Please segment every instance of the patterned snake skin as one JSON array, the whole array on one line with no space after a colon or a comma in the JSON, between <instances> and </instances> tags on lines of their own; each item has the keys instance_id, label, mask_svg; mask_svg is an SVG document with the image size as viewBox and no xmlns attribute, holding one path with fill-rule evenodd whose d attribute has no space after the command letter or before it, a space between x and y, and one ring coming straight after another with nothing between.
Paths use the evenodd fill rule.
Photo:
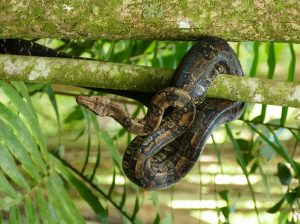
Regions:
<instances>
[{"instance_id":1,"label":"patterned snake skin","mask_svg":"<svg viewBox=\"0 0 300 224\"><path fill-rule=\"evenodd\" d=\"M233 120L239 117L245 108L245 103L219 99L204 99L205 95L212 81L217 74L228 74L243 75L242 69L238 60L232 48L222 39L211 37L202 37L189 51L185 56L176 70L172 79L171 86L158 92L151 101L146 116L142 119L133 118L118 105L112 102L108 98L101 96L77 96L77 102L101 116L110 116L119 122L122 126L138 136L128 145L123 158L123 169L128 178L133 182L139 186L146 189L164 189L169 187L176 183L188 173L197 161L204 147L207 140L215 128L225 123ZM164 112L169 107L173 108L172 112L164 116Z\"/></svg>"}]
</instances>

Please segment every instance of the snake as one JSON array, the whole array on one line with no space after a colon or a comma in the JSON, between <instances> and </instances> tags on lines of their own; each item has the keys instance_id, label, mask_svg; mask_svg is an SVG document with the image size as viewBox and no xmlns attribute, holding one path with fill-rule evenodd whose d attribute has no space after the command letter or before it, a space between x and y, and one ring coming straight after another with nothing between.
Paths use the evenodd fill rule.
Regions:
<instances>
[{"instance_id":1,"label":"snake","mask_svg":"<svg viewBox=\"0 0 300 224\"><path fill-rule=\"evenodd\" d=\"M150 102L146 116L141 119L134 118L117 104L110 101L106 96L77 96L77 103L84 106L100 116L109 116L113 118L129 131L137 135L126 148L122 161L123 171L132 182L142 188L152 190L162 190L170 187L183 178L193 167L197 161L207 141L214 129L225 123L238 118L244 111L245 103L222 99L205 97L209 87L217 75L222 74L243 75L242 68L236 55L231 47L225 40L215 37L201 37L186 54L173 74L170 86L157 92ZM171 112L165 113L167 108L171 108Z\"/></svg>"},{"instance_id":2,"label":"snake","mask_svg":"<svg viewBox=\"0 0 300 224\"><path fill-rule=\"evenodd\" d=\"M183 178L193 167L204 149L207 140L215 129L225 123L237 119L244 111L245 103L222 99L205 97L209 87L217 75L222 74L243 75L242 68L236 55L231 47L225 40L215 37L204 36L199 38L183 58L174 73L169 86L157 92L150 101L146 115L142 118L134 118L120 106L104 96L86 96L80 95L76 97L77 103L89 109L99 116L110 116L130 132L137 135L126 148L122 162L123 171L130 180L141 188L152 190L162 190L172 186ZM7 40L0 40L0 54L11 54L71 58L76 58L65 53L57 51L29 41L18 39L11 39ZM125 95L121 92L113 91L118 94ZM135 96L131 98L139 98Z\"/></svg>"}]
</instances>

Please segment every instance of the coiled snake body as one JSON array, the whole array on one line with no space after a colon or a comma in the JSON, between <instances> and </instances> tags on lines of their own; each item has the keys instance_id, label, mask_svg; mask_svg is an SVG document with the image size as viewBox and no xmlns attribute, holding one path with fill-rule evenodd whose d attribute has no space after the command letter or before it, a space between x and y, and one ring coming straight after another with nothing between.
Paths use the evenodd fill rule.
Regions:
<instances>
[{"instance_id":1,"label":"coiled snake body","mask_svg":"<svg viewBox=\"0 0 300 224\"><path fill-rule=\"evenodd\" d=\"M207 90L214 78L218 74L228 74L243 75L242 69L238 60L232 48L222 39L211 37L202 37L189 51L184 57L174 74L172 79L171 86L158 92L153 98L149 106L146 116L142 119L133 118L116 104L101 96L90 96L92 97L81 96L77 97L77 102L82 105L92 110L101 116L110 116L115 119L131 132L139 135L128 145L123 158L123 169L128 178L142 188L151 189L164 189L170 187L187 174L196 162L202 151L208 138L213 130L220 125L233 120L240 116L244 109L245 104L241 102L234 102L229 100L217 99L204 99ZM164 112L167 107L172 107L173 109L171 113L163 117Z\"/></svg>"},{"instance_id":2,"label":"coiled snake body","mask_svg":"<svg viewBox=\"0 0 300 224\"><path fill-rule=\"evenodd\" d=\"M202 37L187 53L174 73L171 86L156 93L149 106L146 116L142 119L133 118L118 105L112 102L108 98L100 96L77 96L77 102L101 116L111 116L131 132L138 135L128 146L123 157L123 169L128 178L142 188L151 189L163 189L171 186L183 178L196 162L202 151L208 138L213 130L220 125L239 117L245 108L245 103L219 99L204 99L207 90L214 78L218 74L228 74L243 75L241 66L233 50L224 40L212 37ZM70 58L70 55L55 51L37 44L27 41L15 39L9 40L0 40L0 53ZM171 112L163 117L165 110L169 107L174 108Z\"/></svg>"}]
</instances>

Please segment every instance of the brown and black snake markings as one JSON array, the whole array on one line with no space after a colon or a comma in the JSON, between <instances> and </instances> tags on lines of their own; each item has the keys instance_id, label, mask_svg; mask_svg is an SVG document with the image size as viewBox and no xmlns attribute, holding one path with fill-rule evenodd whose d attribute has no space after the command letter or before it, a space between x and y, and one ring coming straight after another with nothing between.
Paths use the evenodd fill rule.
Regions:
<instances>
[{"instance_id":1,"label":"brown and black snake markings","mask_svg":"<svg viewBox=\"0 0 300 224\"><path fill-rule=\"evenodd\" d=\"M128 178L139 186L146 189L164 189L169 187L176 183L188 173L197 161L205 145L206 141L214 129L220 125L238 118L244 110L245 104L241 102L234 102L229 100L217 99L206 99L204 98L208 88L217 74L228 74L243 75L242 69L238 60L232 48L222 39L211 37L202 37L187 53L174 73L170 87L159 91L152 99L146 115L143 119L137 119L133 118L116 104L101 96L78 96L76 101L80 104L90 109L100 116L111 116L131 132L138 135L129 145L126 150L123 159L123 169ZM167 107L173 107L173 111L163 118L163 114Z\"/></svg>"},{"instance_id":2,"label":"brown and black snake markings","mask_svg":"<svg viewBox=\"0 0 300 224\"><path fill-rule=\"evenodd\" d=\"M215 128L240 116L244 109L245 103L221 99L205 98L206 91L217 74L228 74L243 75L241 66L232 48L223 39L212 37L202 37L187 53L174 73L170 86L156 93L148 106L148 112L143 119L133 118L117 104L102 96L77 96L77 102L101 116L111 116L131 132L137 135L126 149L123 159L123 169L128 178L139 186L146 189L165 189L176 183L188 173L197 161L204 147L207 140ZM13 39L7 40L0 40L0 53L55 57L73 58L70 55L58 52L28 41ZM114 91L115 93L128 96L137 99L136 94ZM173 108L171 112L167 114L163 113L169 107Z\"/></svg>"}]
</instances>

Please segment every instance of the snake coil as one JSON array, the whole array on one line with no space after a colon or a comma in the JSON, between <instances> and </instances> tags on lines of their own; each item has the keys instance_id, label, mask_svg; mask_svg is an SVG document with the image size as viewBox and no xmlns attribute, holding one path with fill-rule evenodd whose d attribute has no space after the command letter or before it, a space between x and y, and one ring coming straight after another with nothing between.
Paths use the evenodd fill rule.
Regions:
<instances>
[{"instance_id":1,"label":"snake coil","mask_svg":"<svg viewBox=\"0 0 300 224\"><path fill-rule=\"evenodd\" d=\"M223 124L239 117L245 108L245 103L221 99L204 99L205 95L214 78L219 74L226 74L243 75L242 69L238 60L234 52L227 42L219 38L211 37L202 37L187 53L176 70L171 81L171 86L158 92L153 98L149 106L146 116L142 119L131 118L131 115L124 111L116 104L101 96L78 96L76 101L80 104L90 109L101 116L111 116L131 132L137 135L128 146L123 157L123 169L128 178L133 182L139 186L146 189L164 189L169 187L176 183L188 173L197 161L205 145L206 141L214 129ZM171 113L163 117L165 109L171 106L173 109Z\"/></svg>"}]
</instances>

